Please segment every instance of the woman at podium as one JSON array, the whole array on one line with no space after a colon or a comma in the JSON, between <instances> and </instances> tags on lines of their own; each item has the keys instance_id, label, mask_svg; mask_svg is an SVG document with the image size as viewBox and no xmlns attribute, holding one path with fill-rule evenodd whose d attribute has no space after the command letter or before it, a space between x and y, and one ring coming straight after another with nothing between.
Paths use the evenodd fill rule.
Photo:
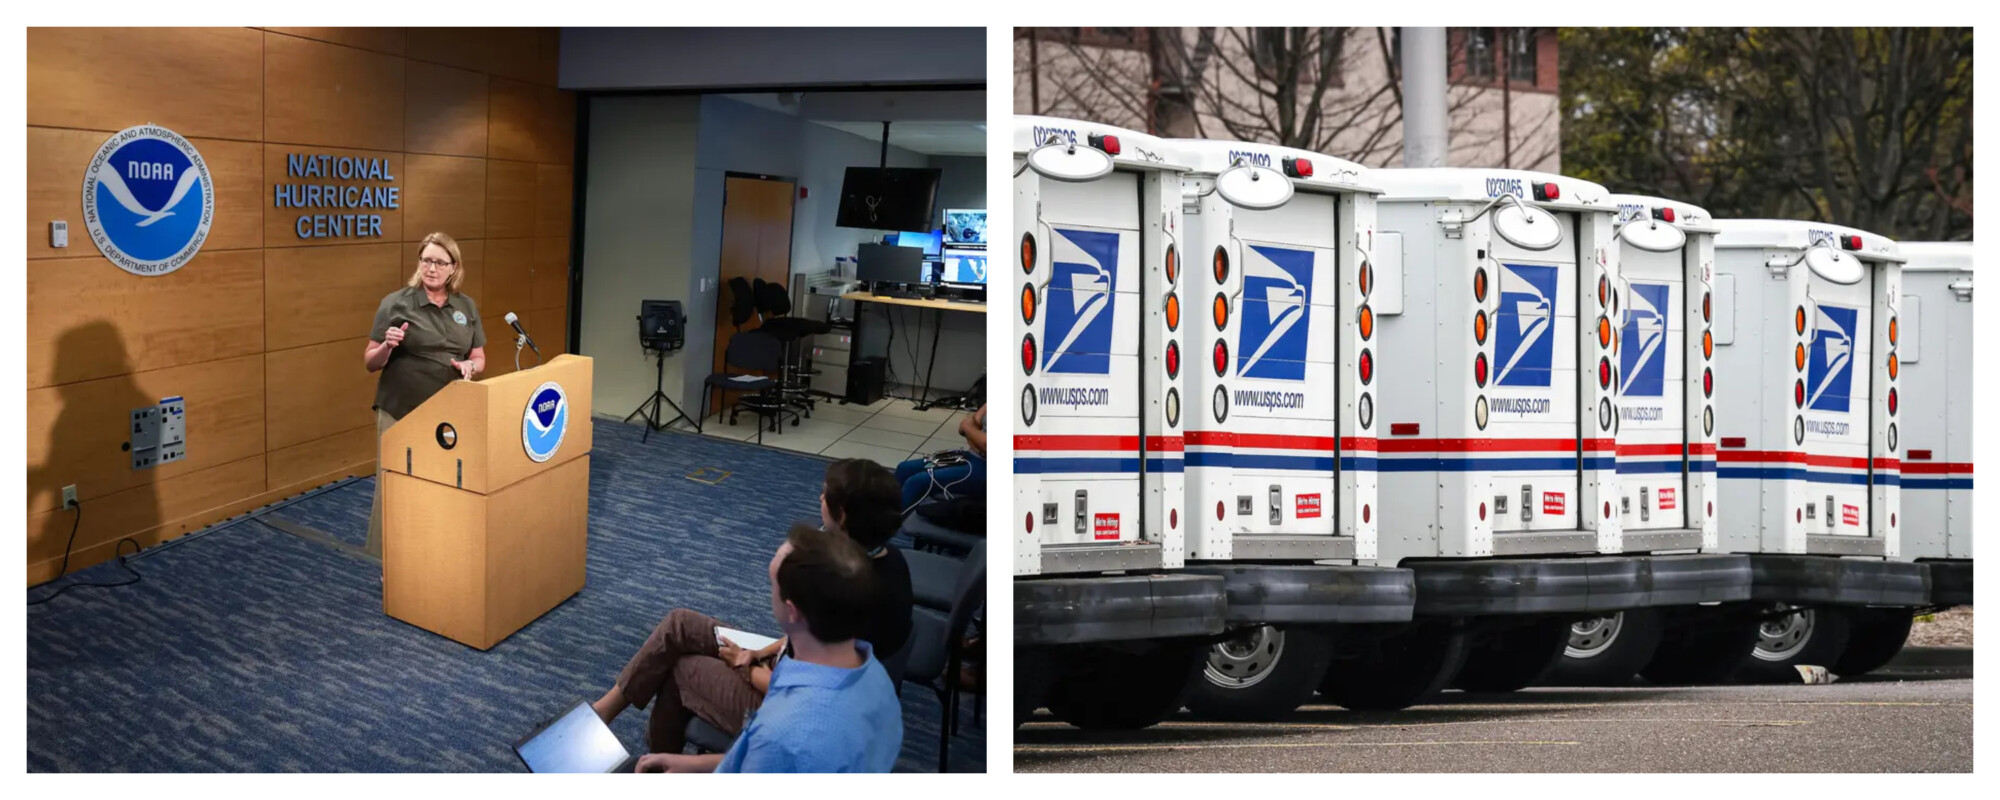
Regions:
<instances>
[{"instance_id":1,"label":"woman at podium","mask_svg":"<svg viewBox=\"0 0 2000 800\"><path fill-rule=\"evenodd\" d=\"M453 238L439 231L423 238L417 264L405 287L384 296L377 309L364 355L368 371L380 373L374 404L378 436L378 462L377 481L365 552L379 559L381 555L383 505L379 445L383 434L396 421L456 379L471 379L483 371L485 338L479 312L471 298L459 292L465 275L459 247Z\"/></svg>"}]
</instances>

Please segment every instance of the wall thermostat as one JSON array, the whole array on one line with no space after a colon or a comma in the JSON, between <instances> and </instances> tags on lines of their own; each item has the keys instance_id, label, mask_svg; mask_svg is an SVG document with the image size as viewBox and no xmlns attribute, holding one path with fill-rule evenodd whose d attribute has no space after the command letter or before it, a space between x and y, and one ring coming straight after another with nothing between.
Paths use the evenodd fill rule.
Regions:
<instances>
[{"instance_id":1,"label":"wall thermostat","mask_svg":"<svg viewBox=\"0 0 2000 800\"><path fill-rule=\"evenodd\" d=\"M68 244L68 226L66 220L55 220L50 223L51 247L56 248L65 248Z\"/></svg>"}]
</instances>

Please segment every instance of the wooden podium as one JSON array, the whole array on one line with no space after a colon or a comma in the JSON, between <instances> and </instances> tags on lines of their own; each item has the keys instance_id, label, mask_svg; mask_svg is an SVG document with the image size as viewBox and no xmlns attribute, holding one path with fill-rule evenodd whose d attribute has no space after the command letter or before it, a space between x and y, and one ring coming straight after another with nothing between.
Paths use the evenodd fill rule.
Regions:
<instances>
[{"instance_id":1,"label":"wooden podium","mask_svg":"<svg viewBox=\"0 0 2000 800\"><path fill-rule=\"evenodd\" d=\"M584 587L590 453L592 446L592 358L560 354L545 365L481 381L454 381L389 428L380 446L384 497L383 606L388 615L484 651L553 608Z\"/></svg>"}]
</instances>

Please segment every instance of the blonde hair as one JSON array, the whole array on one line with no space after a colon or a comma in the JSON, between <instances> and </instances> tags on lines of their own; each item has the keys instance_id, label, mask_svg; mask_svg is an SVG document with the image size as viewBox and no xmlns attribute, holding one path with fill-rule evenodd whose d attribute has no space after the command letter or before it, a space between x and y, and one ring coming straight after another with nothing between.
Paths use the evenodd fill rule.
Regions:
<instances>
[{"instance_id":1,"label":"blonde hair","mask_svg":"<svg viewBox=\"0 0 2000 800\"><path fill-rule=\"evenodd\" d=\"M453 271L446 284L447 291L453 294L458 294L463 281L464 270L460 248L453 238L443 232L433 232L422 238L419 248L420 262L406 284L412 287L421 285L423 267L421 260L424 250L434 244L446 250L452 261Z\"/></svg>"}]
</instances>

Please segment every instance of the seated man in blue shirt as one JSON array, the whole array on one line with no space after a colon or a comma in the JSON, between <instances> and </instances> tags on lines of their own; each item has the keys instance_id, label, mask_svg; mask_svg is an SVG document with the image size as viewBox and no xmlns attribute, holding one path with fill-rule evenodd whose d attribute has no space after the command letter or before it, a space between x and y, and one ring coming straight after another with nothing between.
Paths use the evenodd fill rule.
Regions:
<instances>
[{"instance_id":1,"label":"seated man in blue shirt","mask_svg":"<svg viewBox=\"0 0 2000 800\"><path fill-rule=\"evenodd\" d=\"M903 732L900 702L883 666L874 658L870 644L857 638L875 611L873 566L858 544L845 535L795 524L769 565L773 613L789 642L790 652L775 663L764 702L727 752L719 755L648 754L638 762L638 772L889 772L900 753Z\"/></svg>"}]
</instances>

